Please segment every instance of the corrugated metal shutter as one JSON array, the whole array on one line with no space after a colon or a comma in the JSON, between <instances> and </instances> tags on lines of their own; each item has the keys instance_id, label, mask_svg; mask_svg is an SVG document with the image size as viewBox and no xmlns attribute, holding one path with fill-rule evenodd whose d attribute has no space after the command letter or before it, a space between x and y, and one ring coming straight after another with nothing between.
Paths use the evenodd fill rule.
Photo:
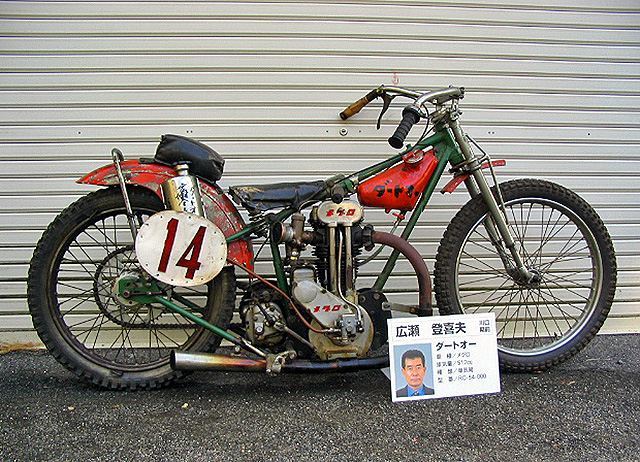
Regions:
<instances>
[{"instance_id":1,"label":"corrugated metal shutter","mask_svg":"<svg viewBox=\"0 0 640 462\"><path fill-rule=\"evenodd\" d=\"M336 171L353 171L392 154L385 140L399 119L398 107L389 112L380 132L375 131L376 107L345 123L338 120L337 112L378 84L395 84L417 89L430 89L451 84L468 87L464 119L466 130L496 156L509 159L499 178L539 176L574 188L597 208L614 238L620 267L618 296L605 331L640 330L640 165L638 161L640 140L640 6L634 1L575 0L447 2L374 0L345 3L319 0L312 2L41 2L13 1L0 4L0 341L24 341L34 339L25 298L26 271L33 247L46 226L60 210L90 189L75 183L77 177L107 162L110 149L116 144L129 157L150 156L161 133L185 134L211 144L228 159L223 185L323 178ZM431 268L437 243L448 220L466 198L462 192L450 198L436 197L416 242ZM394 288L410 287L410 276L395 276ZM383 213L372 214L374 222L383 222Z\"/></svg>"}]
</instances>

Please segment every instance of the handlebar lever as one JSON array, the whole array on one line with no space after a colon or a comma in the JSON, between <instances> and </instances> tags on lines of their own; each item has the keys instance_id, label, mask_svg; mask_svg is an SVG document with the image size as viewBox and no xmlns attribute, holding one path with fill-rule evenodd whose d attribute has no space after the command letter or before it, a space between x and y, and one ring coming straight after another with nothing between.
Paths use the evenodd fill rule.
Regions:
<instances>
[{"instance_id":1,"label":"handlebar lever","mask_svg":"<svg viewBox=\"0 0 640 462\"><path fill-rule=\"evenodd\" d=\"M383 116L389 108L390 104L392 101L397 95L390 95L386 92L384 90L381 96L383 100L383 106L380 114L377 121L377 129L378 131L381 127L381 121Z\"/></svg>"},{"instance_id":2,"label":"handlebar lever","mask_svg":"<svg viewBox=\"0 0 640 462\"><path fill-rule=\"evenodd\" d=\"M370 92L362 98L352 104L340 113L341 120L345 120L358 113L364 107L372 101L378 97L383 95L384 91L383 87L378 87Z\"/></svg>"}]
</instances>

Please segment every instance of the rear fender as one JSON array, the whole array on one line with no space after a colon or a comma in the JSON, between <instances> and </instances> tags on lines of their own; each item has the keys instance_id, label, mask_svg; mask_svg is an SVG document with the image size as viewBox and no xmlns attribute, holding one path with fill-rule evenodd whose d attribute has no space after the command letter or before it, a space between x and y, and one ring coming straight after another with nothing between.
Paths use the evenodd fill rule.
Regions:
<instances>
[{"instance_id":1,"label":"rear fender","mask_svg":"<svg viewBox=\"0 0 640 462\"><path fill-rule=\"evenodd\" d=\"M204 181L197 179L202 193L202 200L206 216L212 222L228 237L244 229L245 223L237 209L226 195L217 191L215 187ZM151 190L162 199L161 185L164 181L177 175L172 168L157 164L141 163L137 160L130 160L121 163L121 167L126 183L141 186ZM118 175L114 165L110 164L99 168L79 179L76 183L103 186L110 186L119 185ZM253 254L250 240L238 240L228 244L228 258L252 269Z\"/></svg>"}]
</instances>

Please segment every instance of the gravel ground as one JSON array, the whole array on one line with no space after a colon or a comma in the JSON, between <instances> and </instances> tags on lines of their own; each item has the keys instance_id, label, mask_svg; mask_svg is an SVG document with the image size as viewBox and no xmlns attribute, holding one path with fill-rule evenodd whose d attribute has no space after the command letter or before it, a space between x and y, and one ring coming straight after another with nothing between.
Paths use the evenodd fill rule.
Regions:
<instances>
[{"instance_id":1,"label":"gravel ground","mask_svg":"<svg viewBox=\"0 0 640 462\"><path fill-rule=\"evenodd\" d=\"M0 461L213 461L225 459L236 461L549 461L640 461L640 335L598 336L585 351L572 360L548 372L537 374L501 374L502 393L398 404L391 403L389 381L379 370L345 374L268 376L260 374L224 373L196 373L167 389L149 392L106 392L78 380L55 362L46 352L13 352L0 356Z\"/></svg>"}]
</instances>

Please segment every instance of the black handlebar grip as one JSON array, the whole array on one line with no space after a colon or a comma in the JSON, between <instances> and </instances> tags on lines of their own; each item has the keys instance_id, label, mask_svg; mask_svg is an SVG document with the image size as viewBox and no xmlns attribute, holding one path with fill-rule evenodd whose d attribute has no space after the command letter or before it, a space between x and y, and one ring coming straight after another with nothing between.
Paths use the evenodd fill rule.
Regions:
<instances>
[{"instance_id":1,"label":"black handlebar grip","mask_svg":"<svg viewBox=\"0 0 640 462\"><path fill-rule=\"evenodd\" d=\"M403 147L406 138L411 128L421 119L421 115L418 109L411 105L408 105L403 111L403 118L392 136L388 140L389 144L394 148L399 149Z\"/></svg>"}]
</instances>

